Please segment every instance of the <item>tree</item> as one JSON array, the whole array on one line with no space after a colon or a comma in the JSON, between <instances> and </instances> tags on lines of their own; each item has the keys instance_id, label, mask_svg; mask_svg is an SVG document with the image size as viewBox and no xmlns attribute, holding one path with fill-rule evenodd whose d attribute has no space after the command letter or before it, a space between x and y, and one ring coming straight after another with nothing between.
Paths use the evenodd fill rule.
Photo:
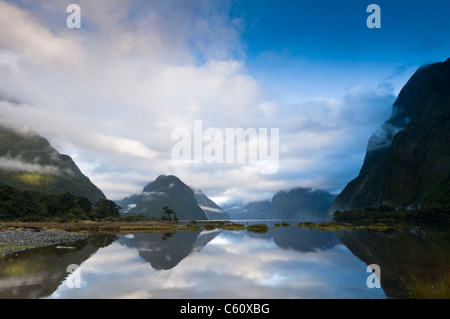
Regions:
<instances>
[{"instance_id":1,"label":"tree","mask_svg":"<svg viewBox=\"0 0 450 319\"><path fill-rule=\"evenodd\" d=\"M177 221L178 219L176 215L176 213L173 209L169 208L166 206L164 207L163 208L164 212L163 213L163 218L166 217L167 217L168 221L171 221L171 216L174 215L174 220L176 220Z\"/></svg>"},{"instance_id":2,"label":"tree","mask_svg":"<svg viewBox=\"0 0 450 319\"><path fill-rule=\"evenodd\" d=\"M101 219L107 217L111 216L114 217L119 217L120 215L119 211L120 207L113 201L105 199L100 199L95 203L96 213L97 217Z\"/></svg>"}]
</instances>

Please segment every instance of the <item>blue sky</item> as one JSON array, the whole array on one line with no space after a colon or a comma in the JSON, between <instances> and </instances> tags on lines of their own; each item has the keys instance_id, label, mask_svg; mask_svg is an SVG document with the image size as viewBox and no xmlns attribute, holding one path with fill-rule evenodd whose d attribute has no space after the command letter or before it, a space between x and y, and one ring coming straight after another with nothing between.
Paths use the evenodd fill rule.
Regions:
<instances>
[{"instance_id":1,"label":"blue sky","mask_svg":"<svg viewBox=\"0 0 450 319\"><path fill-rule=\"evenodd\" d=\"M244 19L245 30L241 36L246 46L246 62L250 72L259 78L292 90L300 85L309 88L302 91L303 94L311 90L315 93L327 94L329 88L323 83L324 78L330 85L337 86L341 91L353 83L382 81L384 79L392 81L396 88L404 84L405 76L409 77L418 65L444 60L448 57L450 50L449 40L445 35L450 29L450 20L448 16L450 3L444 0L422 1L364 1L358 0L336 1L278 1L265 0L261 1L237 1L233 3L230 15ZM378 29L369 29L366 25L366 20L370 13L366 13L367 6L373 3L380 5L382 27Z\"/></svg>"},{"instance_id":2,"label":"blue sky","mask_svg":"<svg viewBox=\"0 0 450 319\"><path fill-rule=\"evenodd\" d=\"M0 124L32 129L49 139L58 151L70 155L84 173L112 199L119 199L141 191L144 186L162 174L173 174L218 201L237 199L247 201L271 198L274 192L301 186L324 189L336 193L358 174L363 161L368 139L390 115L392 104L403 86L420 65L446 60L450 55L450 2L443 0L421 1L348 0L344 1L202 0L168 0L164 1L122 0L106 1L74 0L0 0ZM262 174L253 164L212 164L174 161L171 152L175 144L170 135L178 128L193 132L194 120L201 120L205 129L212 128L225 132L226 128L279 128L279 170L274 174ZM81 9L81 29L70 29L66 27L67 5L78 3ZM368 4L377 3L381 9L381 29L369 29L366 24Z\"/></svg>"}]
</instances>

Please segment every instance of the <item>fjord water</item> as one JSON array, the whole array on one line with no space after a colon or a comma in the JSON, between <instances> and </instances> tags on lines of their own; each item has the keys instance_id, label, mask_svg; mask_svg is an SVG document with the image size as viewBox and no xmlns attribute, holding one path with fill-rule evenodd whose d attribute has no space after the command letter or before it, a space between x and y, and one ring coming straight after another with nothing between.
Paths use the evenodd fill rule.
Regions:
<instances>
[{"instance_id":1,"label":"fjord water","mask_svg":"<svg viewBox=\"0 0 450 319\"><path fill-rule=\"evenodd\" d=\"M142 233L114 235L97 235L88 240L72 244L73 248L50 247L9 255L0 260L0 298L249 298L253 299L276 298L371 298L405 297L405 279L409 276L427 276L438 278L449 269L450 261L448 227L428 228L411 226L379 232L364 230L321 231L295 227L295 223L285 227L271 227L268 232L262 234L245 231L181 231L170 233ZM368 288L367 279L372 274L366 271L369 264L378 264L381 269L381 288ZM68 265L80 265L76 273L68 273Z\"/></svg>"}]
</instances>

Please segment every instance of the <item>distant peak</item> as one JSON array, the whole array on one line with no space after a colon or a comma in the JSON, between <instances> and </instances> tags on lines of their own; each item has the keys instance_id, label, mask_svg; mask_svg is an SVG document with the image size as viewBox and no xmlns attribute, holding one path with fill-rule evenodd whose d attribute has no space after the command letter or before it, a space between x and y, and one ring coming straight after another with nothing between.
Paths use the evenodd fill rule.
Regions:
<instances>
[{"instance_id":1,"label":"distant peak","mask_svg":"<svg viewBox=\"0 0 450 319\"><path fill-rule=\"evenodd\" d=\"M175 186L180 187L188 187L186 184L177 177L173 175L160 175L155 180L144 187L143 192L147 192L151 190L151 189L160 188L172 188Z\"/></svg>"}]
</instances>

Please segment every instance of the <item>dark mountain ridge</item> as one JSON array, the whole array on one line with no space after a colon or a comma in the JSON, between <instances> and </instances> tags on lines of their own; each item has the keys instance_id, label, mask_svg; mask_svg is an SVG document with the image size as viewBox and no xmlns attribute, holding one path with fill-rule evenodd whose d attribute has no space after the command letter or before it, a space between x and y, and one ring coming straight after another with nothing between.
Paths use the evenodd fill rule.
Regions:
<instances>
[{"instance_id":1,"label":"dark mountain ridge","mask_svg":"<svg viewBox=\"0 0 450 319\"><path fill-rule=\"evenodd\" d=\"M283 191L279 192L272 197L271 210L269 216L270 219L320 219L324 218L330 205L334 199L335 196L325 191L316 189L298 187L288 191Z\"/></svg>"},{"instance_id":2,"label":"dark mountain ridge","mask_svg":"<svg viewBox=\"0 0 450 319\"><path fill-rule=\"evenodd\" d=\"M418 69L403 88L393 106L392 115L374 135L370 138L364 162L358 176L348 184L331 205L328 215L331 216L336 210L355 210L386 205L396 208L415 208L448 205L448 196L450 189L450 58L446 61L424 66Z\"/></svg>"},{"instance_id":3,"label":"dark mountain ridge","mask_svg":"<svg viewBox=\"0 0 450 319\"><path fill-rule=\"evenodd\" d=\"M275 194L271 200L252 202L246 204L240 203L229 204L225 209L233 219L320 219L324 218L331 203L335 198L335 196L325 191L316 189L298 187L287 191L280 191Z\"/></svg>"},{"instance_id":4,"label":"dark mountain ridge","mask_svg":"<svg viewBox=\"0 0 450 319\"><path fill-rule=\"evenodd\" d=\"M133 195L117 202L124 209L123 213L129 215L143 215L152 218L161 218L164 206L170 208L176 212L178 219L185 220L227 219L230 217L220 207L199 191L194 192L190 187L181 181L178 177L171 175L161 175L153 182L144 187L142 194Z\"/></svg>"}]
</instances>

